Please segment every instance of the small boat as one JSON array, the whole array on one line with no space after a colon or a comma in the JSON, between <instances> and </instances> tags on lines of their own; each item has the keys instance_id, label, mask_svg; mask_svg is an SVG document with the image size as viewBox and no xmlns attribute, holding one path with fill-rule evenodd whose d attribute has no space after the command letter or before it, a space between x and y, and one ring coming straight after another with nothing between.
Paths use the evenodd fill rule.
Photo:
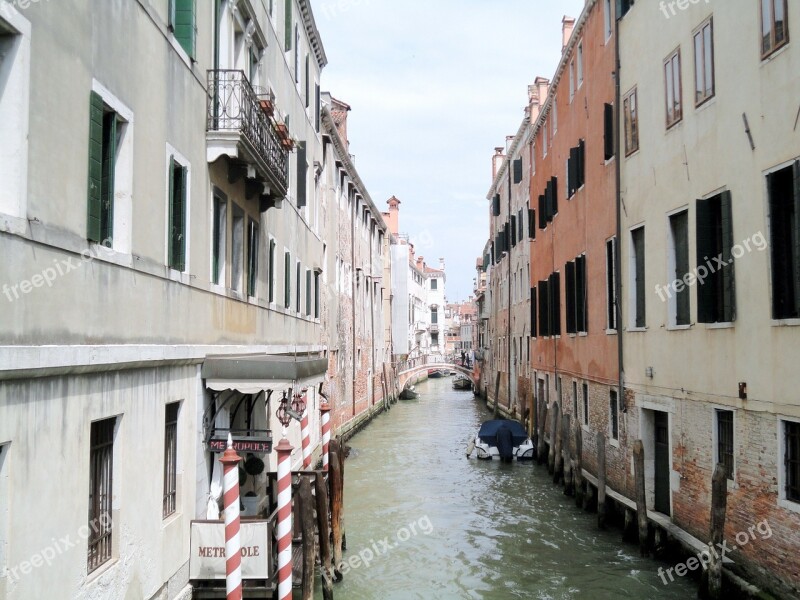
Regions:
<instances>
[{"instance_id":1,"label":"small boat","mask_svg":"<svg viewBox=\"0 0 800 600\"><path fill-rule=\"evenodd\" d=\"M432 370L429 370L428 375L429 378L440 378L445 376L445 374L443 371L436 369Z\"/></svg>"},{"instance_id":2,"label":"small boat","mask_svg":"<svg viewBox=\"0 0 800 600\"><path fill-rule=\"evenodd\" d=\"M477 459L491 460L496 457L505 462L511 462L515 456L519 460L532 460L534 446L523 425L518 421L506 419L484 421L475 437L469 441L467 455L468 459L472 453L473 449L477 450Z\"/></svg>"},{"instance_id":3,"label":"small boat","mask_svg":"<svg viewBox=\"0 0 800 600\"><path fill-rule=\"evenodd\" d=\"M472 383L468 377L460 376L453 380L452 387L456 390L472 390Z\"/></svg>"},{"instance_id":4,"label":"small boat","mask_svg":"<svg viewBox=\"0 0 800 600\"><path fill-rule=\"evenodd\" d=\"M399 400L410 400L419 398L420 394L416 392L414 386L408 386L403 389L399 395Z\"/></svg>"}]
</instances>

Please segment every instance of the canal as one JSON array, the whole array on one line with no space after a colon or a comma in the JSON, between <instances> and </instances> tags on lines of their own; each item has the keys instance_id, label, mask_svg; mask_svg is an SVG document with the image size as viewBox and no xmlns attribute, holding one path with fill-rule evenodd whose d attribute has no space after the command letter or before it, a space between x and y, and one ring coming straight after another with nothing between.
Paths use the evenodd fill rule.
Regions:
<instances>
[{"instance_id":1,"label":"canal","mask_svg":"<svg viewBox=\"0 0 800 600\"><path fill-rule=\"evenodd\" d=\"M348 546L344 580L334 587L335 597L350 600L473 599L547 598L636 599L697 597L693 582L678 580L665 586L657 576L658 562L638 557L638 546L621 543L620 530L597 531L596 516L582 511L550 480L545 469L528 463L508 465L465 458L466 439L491 413L469 392L452 391L450 378L429 380L417 386L420 400L400 402L348 442L353 447L345 469L345 521Z\"/></svg>"}]
</instances>

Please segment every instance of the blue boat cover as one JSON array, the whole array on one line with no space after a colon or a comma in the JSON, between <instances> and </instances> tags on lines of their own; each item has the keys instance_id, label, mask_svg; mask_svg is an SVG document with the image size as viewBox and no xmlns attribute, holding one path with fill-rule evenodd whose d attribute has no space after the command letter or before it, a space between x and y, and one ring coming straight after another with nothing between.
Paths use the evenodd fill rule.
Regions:
<instances>
[{"instance_id":1,"label":"blue boat cover","mask_svg":"<svg viewBox=\"0 0 800 600\"><path fill-rule=\"evenodd\" d=\"M529 438L523 425L518 421L503 419L486 421L482 424L478 434L481 441L492 446L497 446L497 431L503 426L507 427L512 433L514 446L518 446L523 443Z\"/></svg>"}]
</instances>

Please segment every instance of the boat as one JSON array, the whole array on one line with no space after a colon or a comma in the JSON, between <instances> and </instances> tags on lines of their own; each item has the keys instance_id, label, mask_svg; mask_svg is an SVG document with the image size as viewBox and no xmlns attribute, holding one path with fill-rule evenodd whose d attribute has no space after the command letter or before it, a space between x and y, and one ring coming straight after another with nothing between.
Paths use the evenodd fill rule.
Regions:
<instances>
[{"instance_id":1,"label":"boat","mask_svg":"<svg viewBox=\"0 0 800 600\"><path fill-rule=\"evenodd\" d=\"M454 390L472 390L472 383L469 378L464 376L460 376L453 380L452 386Z\"/></svg>"},{"instance_id":2,"label":"boat","mask_svg":"<svg viewBox=\"0 0 800 600\"><path fill-rule=\"evenodd\" d=\"M429 370L428 375L429 378L440 378L445 376L445 374L443 371L436 369L432 369L434 370Z\"/></svg>"},{"instance_id":3,"label":"boat","mask_svg":"<svg viewBox=\"0 0 800 600\"><path fill-rule=\"evenodd\" d=\"M467 458L471 456L473 450L477 450L477 459L489 460L498 458L504 462L511 462L516 456L517 460L529 460L533 459L534 446L523 425L518 421L507 419L498 419L484 422L475 436L468 441Z\"/></svg>"},{"instance_id":4,"label":"boat","mask_svg":"<svg viewBox=\"0 0 800 600\"><path fill-rule=\"evenodd\" d=\"M399 395L399 400L410 400L419 398L420 394L416 391L413 385L404 388Z\"/></svg>"}]
</instances>

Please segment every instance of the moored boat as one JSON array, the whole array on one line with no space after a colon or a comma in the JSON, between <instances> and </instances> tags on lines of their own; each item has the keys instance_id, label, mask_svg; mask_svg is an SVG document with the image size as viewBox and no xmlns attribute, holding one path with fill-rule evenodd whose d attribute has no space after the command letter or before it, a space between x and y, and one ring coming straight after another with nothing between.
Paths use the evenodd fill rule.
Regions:
<instances>
[{"instance_id":1,"label":"moored boat","mask_svg":"<svg viewBox=\"0 0 800 600\"><path fill-rule=\"evenodd\" d=\"M534 446L523 425L518 421L507 419L498 419L484 422L473 439L469 441L467 456L469 458L473 450L477 450L477 458L487 460L498 458L505 462L511 462L516 456L516 460L529 460L533 459Z\"/></svg>"},{"instance_id":2,"label":"moored boat","mask_svg":"<svg viewBox=\"0 0 800 600\"><path fill-rule=\"evenodd\" d=\"M404 388L399 395L399 400L410 400L419 398L419 393L415 389L413 385Z\"/></svg>"},{"instance_id":3,"label":"moored boat","mask_svg":"<svg viewBox=\"0 0 800 600\"><path fill-rule=\"evenodd\" d=\"M469 378L462 375L453 380L452 387L456 390L472 390L472 383Z\"/></svg>"}]
</instances>

